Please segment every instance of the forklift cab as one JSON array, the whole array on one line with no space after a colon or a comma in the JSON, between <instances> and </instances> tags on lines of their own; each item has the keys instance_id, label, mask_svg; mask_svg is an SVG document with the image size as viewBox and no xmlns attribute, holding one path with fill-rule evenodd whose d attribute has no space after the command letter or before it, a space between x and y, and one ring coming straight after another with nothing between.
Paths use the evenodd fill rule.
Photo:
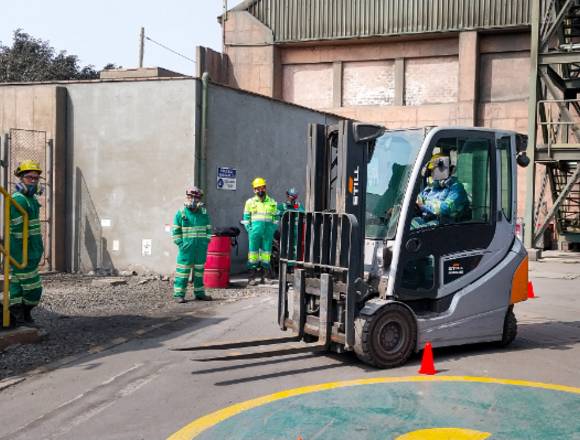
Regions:
<instances>
[{"instance_id":1,"label":"forklift cab","mask_svg":"<svg viewBox=\"0 0 580 440\"><path fill-rule=\"evenodd\" d=\"M515 240L516 178L517 145L523 143L524 138L516 133L482 129L433 128L414 130L388 131L377 139L367 167L367 204L365 224L365 270L389 278L389 283L384 295L408 301L417 312L430 311L436 312L445 308L447 301L438 301L471 282L477 277L468 275L480 266L491 267L502 257L507 244ZM437 179L429 169L433 157L448 159L449 176L445 179ZM390 261L388 269L380 260L379 255Z\"/></svg>"},{"instance_id":2,"label":"forklift cab","mask_svg":"<svg viewBox=\"0 0 580 440\"><path fill-rule=\"evenodd\" d=\"M310 133L305 214L289 213L282 220L278 317L281 329L292 328L305 340L316 339L329 348L354 351L364 362L381 367L390 367L402 364L428 341L434 346L456 345L478 342L498 341L506 345L515 337L515 318L512 305L527 298L527 253L515 233L517 193L516 186L516 164L525 165L526 137L513 132L479 128L433 127L403 130L386 130L378 126L344 121L335 126L311 125ZM288 289L288 263L294 268L293 290Z\"/></svg>"}]
</instances>

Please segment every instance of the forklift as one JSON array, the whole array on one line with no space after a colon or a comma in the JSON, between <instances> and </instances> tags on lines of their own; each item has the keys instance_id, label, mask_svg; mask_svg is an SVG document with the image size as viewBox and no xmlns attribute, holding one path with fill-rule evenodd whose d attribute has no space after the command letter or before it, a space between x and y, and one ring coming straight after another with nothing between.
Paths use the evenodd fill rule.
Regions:
<instances>
[{"instance_id":1,"label":"forklift","mask_svg":"<svg viewBox=\"0 0 580 440\"><path fill-rule=\"evenodd\" d=\"M310 124L309 135L305 213L286 212L281 220L279 272L278 323L281 329L292 331L295 338L335 352L353 351L363 362L379 368L390 368L402 365L428 342L435 347L491 342L506 346L514 340L518 329L513 305L527 299L528 259L526 250L516 234L517 166L528 166L527 137L514 132L481 128L431 127L390 131L378 125L342 121L335 125ZM452 214L426 214L420 202L423 194L442 170L446 170L463 194L462 207Z\"/></svg>"}]
</instances>

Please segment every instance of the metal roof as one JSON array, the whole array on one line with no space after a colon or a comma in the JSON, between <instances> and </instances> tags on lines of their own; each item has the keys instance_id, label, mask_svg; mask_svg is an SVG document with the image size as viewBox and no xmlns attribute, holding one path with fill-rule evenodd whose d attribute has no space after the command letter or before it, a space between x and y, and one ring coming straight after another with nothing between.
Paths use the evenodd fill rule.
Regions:
<instances>
[{"instance_id":1,"label":"metal roof","mask_svg":"<svg viewBox=\"0 0 580 440\"><path fill-rule=\"evenodd\" d=\"M246 10L272 30L277 43L371 37L436 32L449 32L467 30L519 27L530 25L530 10L532 0L246 0L233 10Z\"/></svg>"}]
</instances>

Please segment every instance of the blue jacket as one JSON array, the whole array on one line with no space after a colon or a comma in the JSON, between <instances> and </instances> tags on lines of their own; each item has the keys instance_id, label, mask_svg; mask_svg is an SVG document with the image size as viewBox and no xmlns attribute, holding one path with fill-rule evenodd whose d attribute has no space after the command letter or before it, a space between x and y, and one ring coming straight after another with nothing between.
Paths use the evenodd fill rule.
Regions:
<instances>
[{"instance_id":1,"label":"blue jacket","mask_svg":"<svg viewBox=\"0 0 580 440\"><path fill-rule=\"evenodd\" d=\"M433 184L425 188L418 197L423 203L421 210L424 217L438 217L438 224L452 223L461 221L463 216L469 208L469 201L468 196L462 183L460 183L456 177L453 176L443 181L434 181Z\"/></svg>"}]
</instances>

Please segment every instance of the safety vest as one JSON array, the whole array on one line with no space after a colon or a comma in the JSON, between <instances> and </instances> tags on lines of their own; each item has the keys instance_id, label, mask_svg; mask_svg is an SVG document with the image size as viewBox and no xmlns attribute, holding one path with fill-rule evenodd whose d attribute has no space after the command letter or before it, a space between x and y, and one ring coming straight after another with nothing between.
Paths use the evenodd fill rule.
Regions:
<instances>
[{"instance_id":1,"label":"safety vest","mask_svg":"<svg viewBox=\"0 0 580 440\"><path fill-rule=\"evenodd\" d=\"M262 223L272 224L277 225L278 221L278 213L276 201L266 195L263 201L260 198L256 196L247 200L245 205L242 223L246 227Z\"/></svg>"}]
</instances>

